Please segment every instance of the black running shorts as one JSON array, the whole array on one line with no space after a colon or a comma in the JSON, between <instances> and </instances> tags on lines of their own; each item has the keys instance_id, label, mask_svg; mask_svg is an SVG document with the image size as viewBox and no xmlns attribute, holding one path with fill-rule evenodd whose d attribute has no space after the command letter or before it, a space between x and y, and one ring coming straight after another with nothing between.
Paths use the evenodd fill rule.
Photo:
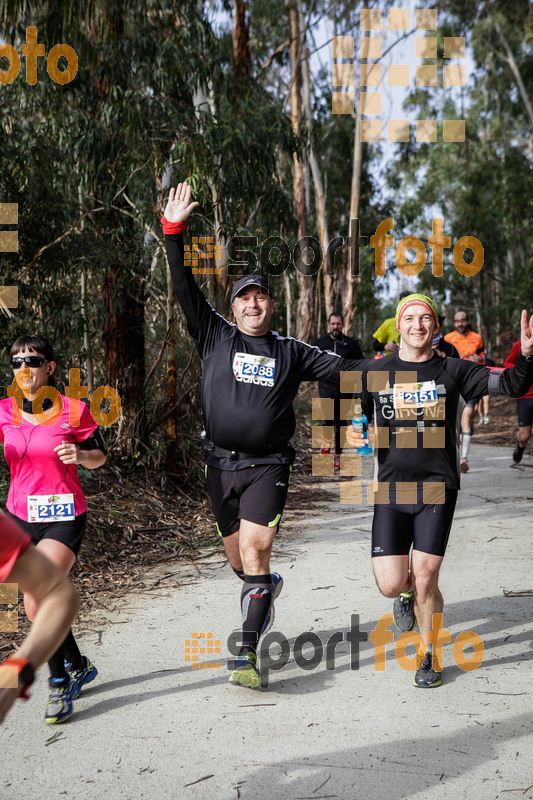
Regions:
<instances>
[{"instance_id":1,"label":"black running shorts","mask_svg":"<svg viewBox=\"0 0 533 800\"><path fill-rule=\"evenodd\" d=\"M475 408L480 401L482 397L478 397L471 400L467 402L465 407L467 407L472 409L476 409Z\"/></svg>"},{"instance_id":2,"label":"black running shorts","mask_svg":"<svg viewBox=\"0 0 533 800\"><path fill-rule=\"evenodd\" d=\"M68 520L45 523L40 522L32 523L17 517L6 510L6 514L16 521L22 529L30 535L34 545L45 539L52 539L60 542L73 551L76 556L79 552L86 526L86 512L76 516L73 520Z\"/></svg>"},{"instance_id":3,"label":"black running shorts","mask_svg":"<svg viewBox=\"0 0 533 800\"><path fill-rule=\"evenodd\" d=\"M517 400L517 410L519 427L527 427L533 425L533 398L522 398Z\"/></svg>"},{"instance_id":4,"label":"black running shorts","mask_svg":"<svg viewBox=\"0 0 533 800\"><path fill-rule=\"evenodd\" d=\"M445 488L445 502L441 504L405 504L393 502L375 505L372 532L372 557L409 554L410 548L438 556L444 556L453 519L458 490Z\"/></svg>"},{"instance_id":5,"label":"black running shorts","mask_svg":"<svg viewBox=\"0 0 533 800\"><path fill-rule=\"evenodd\" d=\"M219 534L224 537L238 531L241 518L266 527L277 527L285 506L292 467L286 464L282 465L260 465L234 471L220 470L211 466L206 467L207 487Z\"/></svg>"}]
</instances>

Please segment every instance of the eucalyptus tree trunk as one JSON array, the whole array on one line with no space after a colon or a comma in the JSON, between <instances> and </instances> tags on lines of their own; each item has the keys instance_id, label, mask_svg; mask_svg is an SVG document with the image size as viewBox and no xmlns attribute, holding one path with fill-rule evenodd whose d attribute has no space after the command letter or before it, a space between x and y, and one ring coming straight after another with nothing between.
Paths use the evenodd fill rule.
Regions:
<instances>
[{"instance_id":1,"label":"eucalyptus tree trunk","mask_svg":"<svg viewBox=\"0 0 533 800\"><path fill-rule=\"evenodd\" d=\"M360 140L361 118L360 104L358 101L355 119L351 190L350 197L350 235L352 235L352 226L351 221L358 219L359 211L362 156L362 144ZM356 310L356 283L359 277L353 275L348 263L345 265L345 277L343 297L343 309L345 330L350 333ZM363 8L368 9L368 0L364 0ZM361 63L366 63L366 59L361 59Z\"/></svg>"},{"instance_id":2,"label":"eucalyptus tree trunk","mask_svg":"<svg viewBox=\"0 0 533 800\"><path fill-rule=\"evenodd\" d=\"M81 269L80 280L80 307L81 317L83 321L83 345L85 353L84 364L89 395L93 392L94 386L93 363L90 354L89 326L88 309L87 270L84 264ZM82 202L82 184L81 180L78 186L78 195L80 210L80 214L83 213ZM85 219L81 219L80 230L83 231L85 227Z\"/></svg>"},{"instance_id":3,"label":"eucalyptus tree trunk","mask_svg":"<svg viewBox=\"0 0 533 800\"><path fill-rule=\"evenodd\" d=\"M321 172L318 160L311 136L312 115L311 102L311 80L309 64L309 54L307 46L305 33L302 33L302 61L303 95L306 120L309 132L309 162L313 180L315 203L316 222L323 255L322 270L326 319L334 310L334 280L327 257L329 240L326 210L326 201ZM299 15L303 20L302 0L297 0ZM319 315L317 312L317 324Z\"/></svg>"},{"instance_id":4,"label":"eucalyptus tree trunk","mask_svg":"<svg viewBox=\"0 0 533 800\"><path fill-rule=\"evenodd\" d=\"M103 301L106 313L103 336L106 362L106 383L119 393L121 401L121 416L119 422L119 448L124 455L135 456L138 451L138 443L144 439L145 425L144 401L145 357L144 318L145 314L145 289L135 274L142 269L144 262L136 241L134 220L114 208L98 218L100 236L107 241L110 257L103 283ZM104 8L103 15L110 37L121 37L124 33L124 20L121 8L116 5ZM98 186L95 181L93 197L106 196L110 187ZM110 83L99 82L99 93L108 95L111 88Z\"/></svg>"},{"instance_id":5,"label":"eucalyptus tree trunk","mask_svg":"<svg viewBox=\"0 0 533 800\"><path fill-rule=\"evenodd\" d=\"M302 117L301 100L302 72L300 60L301 56L300 23L298 9L296 0L288 0L288 5L291 45L290 44L291 84L290 99L292 128L296 136L300 135ZM296 274L299 294L297 304L296 337L305 341L310 339L314 331L314 279L298 270ZM298 229L297 237L299 241L308 234L307 210L305 199L305 178L304 167L301 155L295 153L293 157L293 197Z\"/></svg>"}]
</instances>

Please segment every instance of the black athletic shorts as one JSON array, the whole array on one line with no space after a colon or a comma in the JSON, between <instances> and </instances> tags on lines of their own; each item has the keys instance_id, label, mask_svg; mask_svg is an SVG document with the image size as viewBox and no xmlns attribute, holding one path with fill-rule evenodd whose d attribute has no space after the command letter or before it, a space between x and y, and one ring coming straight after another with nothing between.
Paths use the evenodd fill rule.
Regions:
<instances>
[{"instance_id":1,"label":"black athletic shorts","mask_svg":"<svg viewBox=\"0 0 533 800\"><path fill-rule=\"evenodd\" d=\"M531 426L533 423L533 398L523 398L517 400L517 410L519 427Z\"/></svg>"},{"instance_id":2,"label":"black athletic shorts","mask_svg":"<svg viewBox=\"0 0 533 800\"><path fill-rule=\"evenodd\" d=\"M444 556L452 523L458 493L457 489L445 488L445 502L438 504L406 504L393 502L375 505L372 532L372 557L409 554L410 548L438 556Z\"/></svg>"},{"instance_id":3,"label":"black athletic shorts","mask_svg":"<svg viewBox=\"0 0 533 800\"><path fill-rule=\"evenodd\" d=\"M86 526L86 512L76 516L74 520L68 520L45 523L38 522L32 523L17 517L6 509L6 514L16 521L20 527L32 537L33 544L37 544L40 540L49 539L58 541L70 548L77 557L81 545Z\"/></svg>"},{"instance_id":4,"label":"black athletic shorts","mask_svg":"<svg viewBox=\"0 0 533 800\"><path fill-rule=\"evenodd\" d=\"M207 487L219 535L224 537L238 531L241 518L266 527L277 527L282 515L286 501L292 466L287 464L274 464L272 465L260 465L234 471L220 470L211 466L206 467Z\"/></svg>"}]
</instances>

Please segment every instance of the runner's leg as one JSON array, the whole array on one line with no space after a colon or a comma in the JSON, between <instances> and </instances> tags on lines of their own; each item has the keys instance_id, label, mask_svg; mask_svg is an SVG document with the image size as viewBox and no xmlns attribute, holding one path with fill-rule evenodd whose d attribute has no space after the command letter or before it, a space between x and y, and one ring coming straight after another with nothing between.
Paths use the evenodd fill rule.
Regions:
<instances>
[{"instance_id":1,"label":"runner's leg","mask_svg":"<svg viewBox=\"0 0 533 800\"><path fill-rule=\"evenodd\" d=\"M532 426L531 425L527 426L523 426L518 429L517 436L517 440L521 448L525 448L529 439L531 435Z\"/></svg>"},{"instance_id":2,"label":"runner's leg","mask_svg":"<svg viewBox=\"0 0 533 800\"><path fill-rule=\"evenodd\" d=\"M432 629L432 620L433 614L438 613L442 614L444 605L443 597L438 586L439 572L443 557L413 549L411 561L411 580L415 597L415 612L420 633L427 647L429 643L429 633Z\"/></svg>"},{"instance_id":3,"label":"runner's leg","mask_svg":"<svg viewBox=\"0 0 533 800\"><path fill-rule=\"evenodd\" d=\"M267 527L245 520L241 520L240 535L239 540L245 577L241 595L241 606L243 622L243 634L242 647L252 648L255 650L271 605L272 597L272 583L270 571L270 554L277 527Z\"/></svg>"},{"instance_id":4,"label":"runner's leg","mask_svg":"<svg viewBox=\"0 0 533 800\"><path fill-rule=\"evenodd\" d=\"M240 553L239 540L239 529L233 533L229 535L222 536L222 542L223 542L227 558L230 565L236 574L240 577L244 574L242 561Z\"/></svg>"},{"instance_id":5,"label":"runner's leg","mask_svg":"<svg viewBox=\"0 0 533 800\"><path fill-rule=\"evenodd\" d=\"M463 410L461 421L461 459L467 459L471 438L471 427L474 415L474 408L468 405Z\"/></svg>"},{"instance_id":6,"label":"runner's leg","mask_svg":"<svg viewBox=\"0 0 533 800\"><path fill-rule=\"evenodd\" d=\"M521 398L517 400L517 414L518 418L517 445L513 453L513 460L516 464L521 462L525 449L531 435L533 419L533 398Z\"/></svg>"},{"instance_id":7,"label":"runner's leg","mask_svg":"<svg viewBox=\"0 0 533 800\"><path fill-rule=\"evenodd\" d=\"M411 588L411 583L409 577L409 555L394 555L390 556L373 557L372 562L373 570L377 585L381 593L386 597L393 598L404 592L408 592Z\"/></svg>"},{"instance_id":8,"label":"runner's leg","mask_svg":"<svg viewBox=\"0 0 533 800\"><path fill-rule=\"evenodd\" d=\"M76 670L83 667L82 657L71 629L62 644L50 658L48 662L51 676L58 679L69 679L64 665L65 661L71 662ZM36 544L36 548L67 575L74 564L76 556L72 550L61 542L53 539L43 539ZM24 595L24 604L28 618L33 621L36 611L36 604L32 596Z\"/></svg>"}]
</instances>

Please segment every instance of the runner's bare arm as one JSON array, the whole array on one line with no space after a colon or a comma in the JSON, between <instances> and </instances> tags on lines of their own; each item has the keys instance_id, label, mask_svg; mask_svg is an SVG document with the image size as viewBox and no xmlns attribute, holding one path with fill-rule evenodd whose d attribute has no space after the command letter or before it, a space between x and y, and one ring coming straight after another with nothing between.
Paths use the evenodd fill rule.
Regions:
<instances>
[{"instance_id":1,"label":"runner's bare arm","mask_svg":"<svg viewBox=\"0 0 533 800\"><path fill-rule=\"evenodd\" d=\"M76 443L63 441L61 444L54 448L54 452L56 452L60 460L66 464L73 464L82 465L89 469L94 469L103 465L106 461L106 455L99 449L83 450L78 447Z\"/></svg>"},{"instance_id":2,"label":"runner's bare arm","mask_svg":"<svg viewBox=\"0 0 533 800\"><path fill-rule=\"evenodd\" d=\"M16 654L16 658L28 660L35 670L52 655L65 637L79 608L79 599L78 594L66 576L34 547L30 546L23 555L18 558L7 579L8 583L17 583L21 592L30 592L37 602L38 610L29 633ZM0 724L4 719L6 714L21 692L18 688L6 688L6 683L11 683L11 671L0 666Z\"/></svg>"}]
</instances>

